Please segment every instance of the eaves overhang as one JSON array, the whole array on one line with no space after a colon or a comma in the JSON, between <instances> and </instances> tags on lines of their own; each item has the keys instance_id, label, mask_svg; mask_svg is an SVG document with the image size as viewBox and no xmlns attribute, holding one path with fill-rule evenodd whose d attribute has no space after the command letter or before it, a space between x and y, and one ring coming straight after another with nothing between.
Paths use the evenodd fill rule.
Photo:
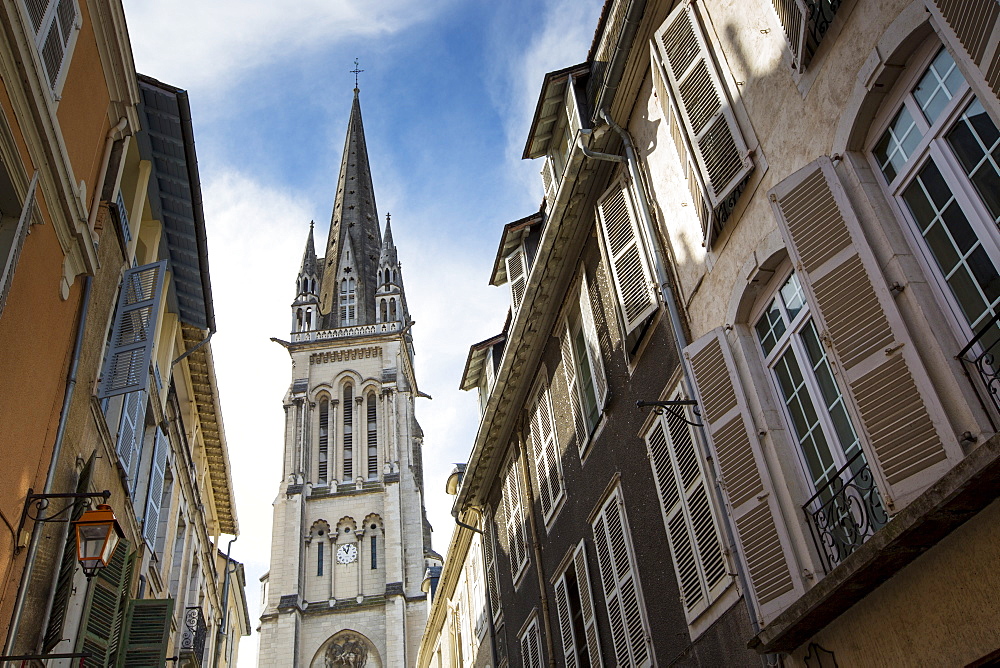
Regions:
<instances>
[{"instance_id":1,"label":"eaves overhang","mask_svg":"<svg viewBox=\"0 0 1000 668\"><path fill-rule=\"evenodd\" d=\"M531 228L543 223L545 214L543 209L526 217L506 224L503 229L494 264L489 284L493 286L501 286L507 282L506 265L504 260L518 245Z\"/></svg>"},{"instance_id":2,"label":"eaves overhang","mask_svg":"<svg viewBox=\"0 0 1000 668\"><path fill-rule=\"evenodd\" d=\"M523 301L511 324L508 341L517 343L506 347L493 389L487 402L454 508L459 513L467 508L482 506L513 430L533 378L529 372L537 366L560 307L563 292L558 290L561 281L567 281L575 269L575 262L567 262L583 243L588 228L581 224L582 194L587 192L597 170L583 170L584 156L578 142L574 142L568 158L564 180L551 207L527 284Z\"/></svg>"},{"instance_id":3,"label":"eaves overhang","mask_svg":"<svg viewBox=\"0 0 1000 668\"><path fill-rule=\"evenodd\" d=\"M573 78L579 78L589 72L590 66L588 62L579 64L549 73L545 75L522 157L527 160L544 156L548 153L555 126L561 114L565 115L564 106L566 87Z\"/></svg>"},{"instance_id":4,"label":"eaves overhang","mask_svg":"<svg viewBox=\"0 0 1000 668\"><path fill-rule=\"evenodd\" d=\"M506 340L512 312L508 310L507 318L501 333L471 346L465 367L463 371L460 389L466 391L475 389L479 384L486 361L491 355L491 348L495 345L502 343Z\"/></svg>"}]
</instances>

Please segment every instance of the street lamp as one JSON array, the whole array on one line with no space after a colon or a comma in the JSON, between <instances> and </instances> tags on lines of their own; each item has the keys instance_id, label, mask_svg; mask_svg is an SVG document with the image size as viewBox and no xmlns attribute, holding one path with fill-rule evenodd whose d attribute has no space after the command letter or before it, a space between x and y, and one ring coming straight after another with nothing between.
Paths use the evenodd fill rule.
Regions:
<instances>
[{"instance_id":1,"label":"street lamp","mask_svg":"<svg viewBox=\"0 0 1000 668\"><path fill-rule=\"evenodd\" d=\"M124 535L111 507L105 504L99 504L96 509L86 511L78 520L74 522L78 555L78 559L88 580L95 575L98 570L107 566L120 540Z\"/></svg>"}]
</instances>

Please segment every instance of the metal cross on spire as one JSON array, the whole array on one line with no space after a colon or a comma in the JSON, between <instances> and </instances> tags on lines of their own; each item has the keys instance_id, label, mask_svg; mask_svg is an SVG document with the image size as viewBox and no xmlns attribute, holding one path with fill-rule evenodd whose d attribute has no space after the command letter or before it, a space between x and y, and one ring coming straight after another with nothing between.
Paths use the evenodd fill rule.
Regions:
<instances>
[{"instance_id":1,"label":"metal cross on spire","mask_svg":"<svg viewBox=\"0 0 1000 668\"><path fill-rule=\"evenodd\" d=\"M365 71L359 68L359 62L357 58L356 57L354 61L355 69L350 71L355 74L355 89L358 89L358 74Z\"/></svg>"}]
</instances>

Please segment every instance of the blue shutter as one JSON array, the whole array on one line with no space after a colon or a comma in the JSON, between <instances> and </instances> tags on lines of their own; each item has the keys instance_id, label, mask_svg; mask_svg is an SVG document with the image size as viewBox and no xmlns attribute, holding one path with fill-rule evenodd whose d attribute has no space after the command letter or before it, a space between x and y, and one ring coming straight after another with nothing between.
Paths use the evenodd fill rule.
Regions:
<instances>
[{"instance_id":1,"label":"blue shutter","mask_svg":"<svg viewBox=\"0 0 1000 668\"><path fill-rule=\"evenodd\" d=\"M165 470L169 445L168 438L161 428L157 428L155 432L154 447L148 491L142 531L144 539L151 549L155 551L156 540L161 504L163 496L163 489Z\"/></svg>"},{"instance_id":2,"label":"blue shutter","mask_svg":"<svg viewBox=\"0 0 1000 668\"><path fill-rule=\"evenodd\" d=\"M121 464L126 474L128 487L130 494L135 488L137 475L141 457L141 451L144 437L146 404L144 391L130 392L125 396L119 428L117 446L116 450Z\"/></svg>"},{"instance_id":3,"label":"blue shutter","mask_svg":"<svg viewBox=\"0 0 1000 668\"><path fill-rule=\"evenodd\" d=\"M146 389L147 380L166 268L166 259L161 261L126 270L123 278L111 336L110 345L98 395L100 399Z\"/></svg>"}]
</instances>

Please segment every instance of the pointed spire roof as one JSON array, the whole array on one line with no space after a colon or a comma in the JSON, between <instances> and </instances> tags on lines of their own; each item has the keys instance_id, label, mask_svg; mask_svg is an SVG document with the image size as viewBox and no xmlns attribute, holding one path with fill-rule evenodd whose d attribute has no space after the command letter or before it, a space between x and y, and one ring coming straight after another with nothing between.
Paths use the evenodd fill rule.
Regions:
<instances>
[{"instance_id":1,"label":"pointed spire roof","mask_svg":"<svg viewBox=\"0 0 1000 668\"><path fill-rule=\"evenodd\" d=\"M300 275L317 275L317 260L315 251L314 236L314 221L311 221L306 245L302 260L300 271Z\"/></svg>"},{"instance_id":2,"label":"pointed spire roof","mask_svg":"<svg viewBox=\"0 0 1000 668\"><path fill-rule=\"evenodd\" d=\"M360 107L359 90L354 88L354 96L338 180L337 189L326 248L320 297L320 310L334 319L330 326L338 326L336 303L338 271L342 265L341 254L345 251L348 231L353 241L354 251L350 259L351 273L358 282L357 302L358 306L357 324L367 324L376 322L374 294L376 290L378 261L382 244Z\"/></svg>"},{"instance_id":3,"label":"pointed spire roof","mask_svg":"<svg viewBox=\"0 0 1000 668\"><path fill-rule=\"evenodd\" d=\"M391 214L387 213L386 216L386 222L383 245L388 248L389 247L393 247L393 243L391 231Z\"/></svg>"}]
</instances>

